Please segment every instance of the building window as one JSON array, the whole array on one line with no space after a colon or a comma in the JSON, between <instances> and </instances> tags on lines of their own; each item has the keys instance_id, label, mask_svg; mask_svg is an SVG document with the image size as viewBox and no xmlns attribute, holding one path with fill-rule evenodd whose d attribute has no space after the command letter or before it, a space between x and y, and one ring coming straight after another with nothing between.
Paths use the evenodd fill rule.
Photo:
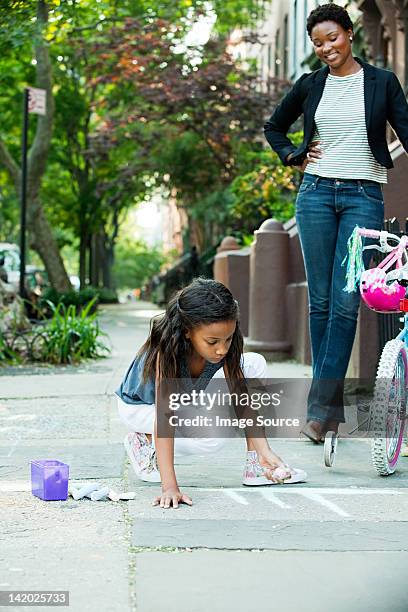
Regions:
<instances>
[{"instance_id":1,"label":"building window","mask_svg":"<svg viewBox=\"0 0 408 612\"><path fill-rule=\"evenodd\" d=\"M284 29L283 52L283 74L284 78L288 78L288 69L289 49L289 43L288 28L289 30L288 21L288 15L285 15L284 22Z\"/></svg>"},{"instance_id":2,"label":"building window","mask_svg":"<svg viewBox=\"0 0 408 612\"><path fill-rule=\"evenodd\" d=\"M272 45L270 42L268 45L268 76L272 76Z\"/></svg>"},{"instance_id":3,"label":"building window","mask_svg":"<svg viewBox=\"0 0 408 612\"><path fill-rule=\"evenodd\" d=\"M280 47L280 30L279 28L276 32L275 39L275 76L279 78L281 74L281 69L280 64L281 66Z\"/></svg>"},{"instance_id":4,"label":"building window","mask_svg":"<svg viewBox=\"0 0 408 612\"><path fill-rule=\"evenodd\" d=\"M303 10L304 18L304 54L306 54L307 50L307 40L308 36L306 28L306 23L308 15L308 0L304 0L304 12Z\"/></svg>"}]
</instances>

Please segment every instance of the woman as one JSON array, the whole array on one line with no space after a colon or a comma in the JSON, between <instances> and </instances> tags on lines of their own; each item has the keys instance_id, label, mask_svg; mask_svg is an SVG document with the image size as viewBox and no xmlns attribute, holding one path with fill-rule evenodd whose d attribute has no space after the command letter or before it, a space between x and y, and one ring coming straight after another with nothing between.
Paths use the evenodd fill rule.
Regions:
<instances>
[{"instance_id":1,"label":"woman","mask_svg":"<svg viewBox=\"0 0 408 612\"><path fill-rule=\"evenodd\" d=\"M338 422L344 422L343 387L355 335L360 298L358 293L344 293L345 269L340 265L347 252L347 240L356 225L382 229L384 213L382 185L387 182L387 169L393 167L386 140L386 121L391 124L405 149L408 150L408 105L399 81L393 72L375 67L352 56L353 25L344 7L329 3L312 10L307 20L307 30L318 58L326 65L322 68L299 78L265 125L265 136L284 164L298 167L304 174L296 202L296 218L308 282L309 304L309 321L312 351L313 381L308 400L307 422L302 432L315 443L322 441L327 430L338 430ZM302 113L304 117L304 141L297 149L287 136L288 129ZM373 251L365 250L364 263L367 268Z\"/></svg>"}]
</instances>

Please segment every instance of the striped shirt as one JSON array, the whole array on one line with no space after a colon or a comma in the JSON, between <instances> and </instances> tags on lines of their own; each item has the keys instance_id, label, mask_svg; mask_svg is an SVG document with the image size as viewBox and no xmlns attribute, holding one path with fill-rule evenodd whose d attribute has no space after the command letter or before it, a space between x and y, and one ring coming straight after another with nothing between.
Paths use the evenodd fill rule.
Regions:
<instances>
[{"instance_id":1,"label":"striped shirt","mask_svg":"<svg viewBox=\"0 0 408 612\"><path fill-rule=\"evenodd\" d=\"M321 100L317 108L314 121L316 128L312 140L319 140L322 152L322 158L317 162L311 162L306 165L305 172L324 177L349 179L364 179L376 181L380 183L387 183L387 169L374 158L368 142L365 118L364 93L364 70L362 69L357 73L341 77L328 74Z\"/></svg>"}]
</instances>

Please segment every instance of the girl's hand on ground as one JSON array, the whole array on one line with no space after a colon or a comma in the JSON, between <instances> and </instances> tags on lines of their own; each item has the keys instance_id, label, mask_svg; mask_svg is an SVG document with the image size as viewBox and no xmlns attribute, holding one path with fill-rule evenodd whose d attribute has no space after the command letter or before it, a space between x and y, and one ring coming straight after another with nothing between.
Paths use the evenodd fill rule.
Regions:
<instances>
[{"instance_id":1,"label":"girl's hand on ground","mask_svg":"<svg viewBox=\"0 0 408 612\"><path fill-rule=\"evenodd\" d=\"M152 505L155 506L159 505L162 508L166 509L171 507L178 508L179 503L183 503L191 506L192 502L191 498L187 495L182 493L178 488L169 488L163 490L161 495L155 498Z\"/></svg>"}]
</instances>

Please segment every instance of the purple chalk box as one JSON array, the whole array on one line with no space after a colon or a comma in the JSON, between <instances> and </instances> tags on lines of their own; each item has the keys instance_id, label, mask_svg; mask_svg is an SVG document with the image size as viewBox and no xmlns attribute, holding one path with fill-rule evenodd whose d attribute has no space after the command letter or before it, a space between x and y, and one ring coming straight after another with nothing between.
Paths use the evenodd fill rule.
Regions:
<instances>
[{"instance_id":1,"label":"purple chalk box","mask_svg":"<svg viewBox=\"0 0 408 612\"><path fill-rule=\"evenodd\" d=\"M68 495L69 465L57 460L45 459L40 460L31 460L31 476L32 494L46 501L66 500Z\"/></svg>"}]
</instances>

